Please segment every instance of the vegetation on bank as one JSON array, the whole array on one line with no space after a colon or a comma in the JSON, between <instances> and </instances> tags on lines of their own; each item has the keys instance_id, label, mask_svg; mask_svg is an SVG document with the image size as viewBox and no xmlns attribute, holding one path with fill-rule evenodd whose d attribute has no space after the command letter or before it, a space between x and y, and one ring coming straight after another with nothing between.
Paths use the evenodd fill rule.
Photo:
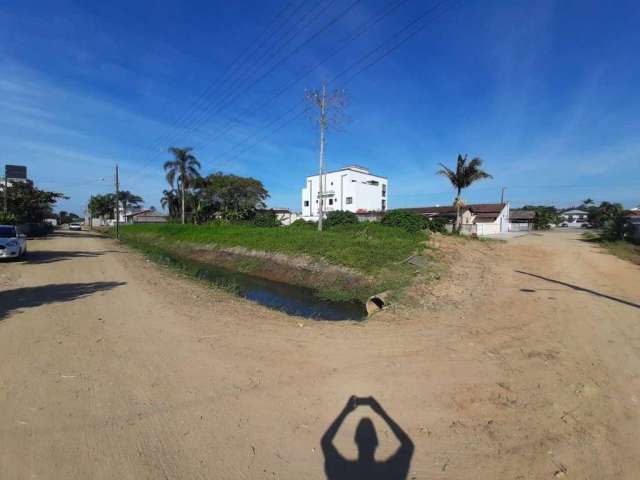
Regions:
<instances>
[{"instance_id":1,"label":"vegetation on bank","mask_svg":"<svg viewBox=\"0 0 640 480\"><path fill-rule=\"evenodd\" d=\"M293 283L314 289L319 297L335 300L363 299L372 294L391 289L397 290L408 284L416 269L404 261L409 257L423 250L427 236L424 232L410 233L404 230L367 222L349 225L338 225L319 233L312 224L299 224L288 227L268 228L240 224L216 223L204 225L159 224L149 225L125 225L120 228L120 239L154 257L164 254L176 260L192 261L199 258L203 266L222 267L257 276L272 273L279 269L287 269ZM267 256L251 258L239 254L234 258L230 255L216 256L216 250L241 247L250 251L292 256L288 265L278 264L282 259L271 259ZM295 268L294 257L310 257L317 268L307 268L298 275L291 275L290 271ZM336 279L336 271L328 275L323 274L323 265L346 267L357 274L358 279L346 271Z\"/></svg>"},{"instance_id":2,"label":"vegetation on bank","mask_svg":"<svg viewBox=\"0 0 640 480\"><path fill-rule=\"evenodd\" d=\"M610 240L604 235L588 231L583 233L583 239L588 242L595 243L612 254L624 260L629 261L640 266L640 245L636 245L626 240Z\"/></svg>"},{"instance_id":3,"label":"vegetation on bank","mask_svg":"<svg viewBox=\"0 0 640 480\"><path fill-rule=\"evenodd\" d=\"M336 226L321 233L312 228L289 227L273 228L265 228L235 224L213 224L203 225L158 224L148 225L121 225L121 239L155 239L173 242L182 242L230 247L242 247L252 250L298 255L308 255L317 259L323 259L332 264L353 268L365 273L374 273L406 258L422 248L422 242L427 239L425 233L419 232L413 234L398 228L385 227L375 223Z\"/></svg>"}]
</instances>

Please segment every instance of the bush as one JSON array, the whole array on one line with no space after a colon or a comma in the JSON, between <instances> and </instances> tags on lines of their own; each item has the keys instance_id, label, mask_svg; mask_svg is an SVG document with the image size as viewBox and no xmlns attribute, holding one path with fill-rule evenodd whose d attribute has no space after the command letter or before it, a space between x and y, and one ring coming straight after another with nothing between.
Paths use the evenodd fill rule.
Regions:
<instances>
[{"instance_id":1,"label":"bush","mask_svg":"<svg viewBox=\"0 0 640 480\"><path fill-rule=\"evenodd\" d=\"M381 220L380 223L385 226L401 228L410 233L416 233L427 228L427 219L422 215L406 210L394 210L386 213Z\"/></svg>"},{"instance_id":2,"label":"bush","mask_svg":"<svg viewBox=\"0 0 640 480\"><path fill-rule=\"evenodd\" d=\"M298 228L316 228L317 225L316 222L310 221L305 221L304 219L300 218L290 224L289 227Z\"/></svg>"},{"instance_id":3,"label":"bush","mask_svg":"<svg viewBox=\"0 0 640 480\"><path fill-rule=\"evenodd\" d=\"M281 226L281 223L276 214L272 211L259 211L246 223L248 223L254 226L261 227L269 228L274 227Z\"/></svg>"},{"instance_id":4,"label":"bush","mask_svg":"<svg viewBox=\"0 0 640 480\"><path fill-rule=\"evenodd\" d=\"M325 222L325 226L328 228L335 226L342 225L351 225L359 223L358 219L355 213L348 211L333 211L328 213Z\"/></svg>"},{"instance_id":5,"label":"bush","mask_svg":"<svg viewBox=\"0 0 640 480\"><path fill-rule=\"evenodd\" d=\"M435 232L443 234L448 233L446 228L447 220L442 218L435 218L431 219L427 218L425 220L425 225L428 230L432 232Z\"/></svg>"},{"instance_id":6,"label":"bush","mask_svg":"<svg viewBox=\"0 0 640 480\"><path fill-rule=\"evenodd\" d=\"M14 225L16 222L16 218L13 214L9 213L6 216L2 213L0 213L0 224L7 225Z\"/></svg>"}]
</instances>

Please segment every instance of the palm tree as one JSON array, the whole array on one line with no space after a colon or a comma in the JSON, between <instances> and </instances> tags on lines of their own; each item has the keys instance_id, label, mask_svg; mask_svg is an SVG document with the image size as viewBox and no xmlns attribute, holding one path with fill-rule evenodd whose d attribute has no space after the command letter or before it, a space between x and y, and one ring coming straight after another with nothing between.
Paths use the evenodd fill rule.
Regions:
<instances>
[{"instance_id":1,"label":"palm tree","mask_svg":"<svg viewBox=\"0 0 640 480\"><path fill-rule=\"evenodd\" d=\"M134 208L138 208L143 201L143 198L137 195L133 194L129 191L118 191L118 199L123 207L123 211L126 218L127 210L127 206L130 206Z\"/></svg>"},{"instance_id":2,"label":"palm tree","mask_svg":"<svg viewBox=\"0 0 640 480\"><path fill-rule=\"evenodd\" d=\"M167 150L174 155L174 160L165 161L164 168L166 175L166 179L173 189L176 180L180 191L181 199L181 216L182 224L185 224L185 197L186 191L190 186L194 179L200 177L199 170L201 166L199 162L193 154L191 154L192 148L188 147L183 148L171 147Z\"/></svg>"},{"instance_id":3,"label":"palm tree","mask_svg":"<svg viewBox=\"0 0 640 480\"><path fill-rule=\"evenodd\" d=\"M457 158L456 171L452 170L440 162L439 165L443 168L435 173L444 176L448 178L452 185L458 191L453 205L456 207L456 223L455 230L459 230L461 221L461 207L463 203L461 196L462 190L468 187L477 180L493 177L480 168L484 160L477 157L469 161L466 154L463 156L459 154Z\"/></svg>"},{"instance_id":4,"label":"palm tree","mask_svg":"<svg viewBox=\"0 0 640 480\"><path fill-rule=\"evenodd\" d=\"M163 209L168 209L170 217L174 218L177 217L180 205L178 195L175 189L169 190L163 190L163 195L161 199L161 205Z\"/></svg>"}]
</instances>

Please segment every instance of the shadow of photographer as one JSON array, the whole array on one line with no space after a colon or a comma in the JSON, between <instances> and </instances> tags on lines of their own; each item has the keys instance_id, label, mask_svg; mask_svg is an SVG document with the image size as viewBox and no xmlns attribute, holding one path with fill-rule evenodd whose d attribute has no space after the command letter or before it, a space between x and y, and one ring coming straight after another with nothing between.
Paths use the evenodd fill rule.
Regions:
<instances>
[{"instance_id":1,"label":"shadow of photographer","mask_svg":"<svg viewBox=\"0 0 640 480\"><path fill-rule=\"evenodd\" d=\"M401 480L407 477L414 449L414 445L410 438L373 397L361 397L351 396L346 405L329 427L321 439L321 444L325 460L325 472L328 480L359 479L396 479ZM358 449L358 457L354 460L348 460L342 456L333 443L335 437L347 416L359 406L368 406L385 421L400 443L400 446L393 455L383 461L375 461L375 452L378 446L378 440L376 430L371 419L366 417L361 419L356 429L354 439Z\"/></svg>"}]
</instances>

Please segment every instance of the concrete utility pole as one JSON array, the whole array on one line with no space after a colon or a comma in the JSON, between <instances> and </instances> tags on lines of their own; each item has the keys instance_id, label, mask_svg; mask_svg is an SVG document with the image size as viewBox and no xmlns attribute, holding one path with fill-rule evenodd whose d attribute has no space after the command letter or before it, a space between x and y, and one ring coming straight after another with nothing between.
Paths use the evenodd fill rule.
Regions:
<instances>
[{"instance_id":1,"label":"concrete utility pole","mask_svg":"<svg viewBox=\"0 0 640 480\"><path fill-rule=\"evenodd\" d=\"M116 195L115 199L116 207L116 238L119 239L119 225L120 227L119 215L120 211L119 206L119 173L118 166L116 163L115 170L115 189Z\"/></svg>"},{"instance_id":2,"label":"concrete utility pole","mask_svg":"<svg viewBox=\"0 0 640 480\"><path fill-rule=\"evenodd\" d=\"M318 231L322 231L323 222L325 181L324 170L324 156L325 130L327 126L326 121L326 84L323 84L322 89L322 94L319 100L320 116L319 115L320 137L319 170L319 198L318 202L319 204L318 208L319 214L318 227Z\"/></svg>"},{"instance_id":3,"label":"concrete utility pole","mask_svg":"<svg viewBox=\"0 0 640 480\"><path fill-rule=\"evenodd\" d=\"M503 204L504 202L504 195L506 188L507 187L502 187L501 194L501 202L499 203Z\"/></svg>"},{"instance_id":4,"label":"concrete utility pole","mask_svg":"<svg viewBox=\"0 0 640 480\"><path fill-rule=\"evenodd\" d=\"M7 177L6 166L5 166L4 187L4 216L6 217L8 214L8 181Z\"/></svg>"},{"instance_id":5,"label":"concrete utility pole","mask_svg":"<svg viewBox=\"0 0 640 480\"><path fill-rule=\"evenodd\" d=\"M318 215L319 213L318 226L318 231L322 231L323 226L324 206L326 187L325 150L325 136L326 130L330 127L337 128L344 120L343 113L346 102L346 94L342 91L338 90L328 93L326 83L323 83L321 91L308 91L306 94L306 100L310 102L313 106L317 107L319 111L318 121L320 129L319 170Z\"/></svg>"}]
</instances>

